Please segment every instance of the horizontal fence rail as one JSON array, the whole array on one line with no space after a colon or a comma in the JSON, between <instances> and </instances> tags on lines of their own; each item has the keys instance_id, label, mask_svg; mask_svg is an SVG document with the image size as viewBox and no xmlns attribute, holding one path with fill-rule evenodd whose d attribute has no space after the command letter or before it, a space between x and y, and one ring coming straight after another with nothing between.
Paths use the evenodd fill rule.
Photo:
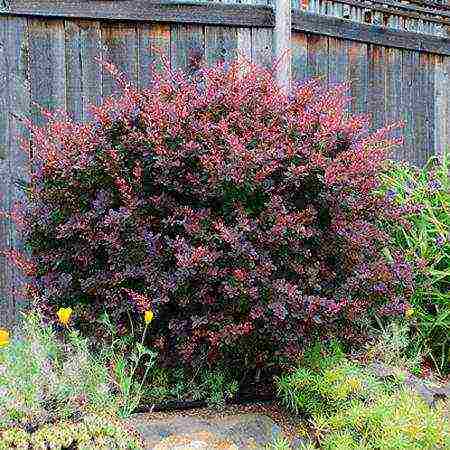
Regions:
<instances>
[{"instance_id":1,"label":"horizontal fence rail","mask_svg":"<svg viewBox=\"0 0 450 450\"><path fill-rule=\"evenodd\" d=\"M25 132L18 118L30 116L37 124L43 122L35 103L50 109L64 107L77 120L89 120L89 105L98 104L106 97L117 92L117 85L95 59L102 58L115 64L140 86L144 86L152 79L151 62L160 67L162 54L174 69L192 70L193 61L212 64L218 61L229 61L241 54L256 63L269 67L274 63L274 14L271 6L258 4L169 2L159 3L146 0L25 1L15 0L0 12L0 209L9 212L20 195L19 182L27 177L26 159L16 139ZM426 9L425 19L447 28L449 8L435 9L433 15L419 1L402 4L391 0L364 2L350 0L318 2L300 0L292 13L292 71L294 81L300 82L311 77L318 77L326 84L347 83L350 95L349 112L370 114L374 128L398 121L406 122L404 130L405 145L397 150L393 157L421 164L450 145L450 97L450 39L431 30L425 33L406 29L404 21L417 19L400 14L411 14L419 8ZM15 319L21 300L15 292L21 281L15 269L0 256L0 323L7 324ZM0 217L0 248L19 247L20 243L10 221ZM381 17L382 25L367 22L369 15L363 16L368 11L376 15L388 6L396 19ZM327 6L321 11L310 9L313 4Z\"/></svg>"},{"instance_id":2,"label":"horizontal fence rail","mask_svg":"<svg viewBox=\"0 0 450 450\"><path fill-rule=\"evenodd\" d=\"M271 7L267 6L217 2L156 2L145 0L89 0L67 1L41 0L37 1L21 0L14 0L2 13L18 16L32 16L54 18L72 18L163 22L252 27L263 27L274 28L274 15ZM311 32L326 30L326 34L373 44L437 53L450 56L450 41L447 30L450 26L450 11L448 17L441 17L433 23L407 16L399 16L390 11L390 15L374 9L367 15L367 6L344 8L354 4L362 4L354 0L340 0L336 2L325 0L308 0L307 8L294 9L293 18L293 26Z\"/></svg>"}]
</instances>

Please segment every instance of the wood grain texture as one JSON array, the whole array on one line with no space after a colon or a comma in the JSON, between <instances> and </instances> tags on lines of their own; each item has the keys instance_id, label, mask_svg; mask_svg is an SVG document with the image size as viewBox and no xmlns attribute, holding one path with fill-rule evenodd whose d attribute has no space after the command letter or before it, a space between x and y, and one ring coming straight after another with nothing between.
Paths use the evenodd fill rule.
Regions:
<instances>
[{"instance_id":1,"label":"wood grain texture","mask_svg":"<svg viewBox=\"0 0 450 450\"><path fill-rule=\"evenodd\" d=\"M66 71L66 99L67 109L76 120L86 120L89 116L90 104L99 105L102 97L102 69L99 60L102 54L101 43L100 23L93 21L77 21L65 21L65 49Z\"/></svg>"},{"instance_id":2,"label":"wood grain texture","mask_svg":"<svg viewBox=\"0 0 450 450\"><path fill-rule=\"evenodd\" d=\"M129 80L135 84L138 82L138 39L136 25L127 23L104 23L101 25L102 49L102 57L107 63L112 63L118 68L120 72L126 75ZM120 89L116 81L107 70L103 66L102 71L102 93L103 97L118 93Z\"/></svg>"},{"instance_id":3,"label":"wood grain texture","mask_svg":"<svg viewBox=\"0 0 450 450\"><path fill-rule=\"evenodd\" d=\"M292 74L291 60L292 56L290 52L291 46L291 0L277 0L274 5L275 11L275 25L273 37L274 43L274 58L276 62L276 78L280 86L282 86L285 92L289 92Z\"/></svg>"},{"instance_id":4,"label":"wood grain texture","mask_svg":"<svg viewBox=\"0 0 450 450\"><path fill-rule=\"evenodd\" d=\"M29 158L19 146L19 137L27 138L28 132L20 121L21 117L29 117L30 109L30 89L28 77L29 72L28 61L28 38L27 19L21 18L1 18L6 34L4 38L5 50L3 56L6 60L7 68L7 91L6 98L8 117L6 133L6 153L4 162L6 173L6 177L0 181L1 191L3 198L2 206L7 214L11 211L15 203L24 195L21 185L28 180L29 168ZM2 310L6 312L6 317L0 320L10 324L17 318L17 313L24 306L18 293L22 286L24 281L19 271L8 260L2 260L0 264L3 268L3 278L7 284L2 288L3 300L7 306ZM4 223L2 244L9 248L23 249L15 227L8 218Z\"/></svg>"},{"instance_id":5,"label":"wood grain texture","mask_svg":"<svg viewBox=\"0 0 450 450\"><path fill-rule=\"evenodd\" d=\"M338 18L315 15L302 11L294 11L292 14L293 30L306 32L326 36L337 37L348 40L368 43L376 45L436 53L450 56L450 40L446 38L426 35L422 35L412 32L392 30L381 27L370 25L351 22Z\"/></svg>"},{"instance_id":6,"label":"wood grain texture","mask_svg":"<svg viewBox=\"0 0 450 450\"><path fill-rule=\"evenodd\" d=\"M328 76L329 84L332 85L344 83L347 83L349 79L349 65L348 42L341 39L333 38L328 38L328 56L329 60L328 69Z\"/></svg>"},{"instance_id":7,"label":"wood grain texture","mask_svg":"<svg viewBox=\"0 0 450 450\"><path fill-rule=\"evenodd\" d=\"M153 78L154 71L163 71L165 67L170 66L170 26L167 24L154 24L146 23L144 24L137 24L139 55L138 83L140 87L146 87Z\"/></svg>"},{"instance_id":8,"label":"wood grain texture","mask_svg":"<svg viewBox=\"0 0 450 450\"><path fill-rule=\"evenodd\" d=\"M204 62L205 50L204 27L197 25L177 25L171 27L171 67L176 70L180 69L192 75L196 73L199 68Z\"/></svg>"},{"instance_id":9,"label":"wood grain texture","mask_svg":"<svg viewBox=\"0 0 450 450\"><path fill-rule=\"evenodd\" d=\"M219 63L230 62L236 58L238 45L238 32L237 28L233 27L205 26L205 58L206 64L210 66Z\"/></svg>"},{"instance_id":10,"label":"wood grain texture","mask_svg":"<svg viewBox=\"0 0 450 450\"><path fill-rule=\"evenodd\" d=\"M42 17L53 17L103 19L118 21L123 20L139 22L190 23L209 25L265 27L273 27L275 23L273 9L267 6L213 3L215 4L188 3L182 4L149 2L145 0L122 0L114 3L103 1L63 1L43 0L39 2L26 0L15 0L14 5L7 11L0 12L0 14L19 15ZM302 31L374 44L414 50L418 50L450 55L450 39L439 36L423 35L353 22L337 17L329 17L310 13L314 11L320 12L320 4L317 0L317 4L311 2L312 10L306 11L296 9L292 14L294 30ZM409 23L414 26L416 19L411 19ZM345 3L353 3L349 0L345 0ZM430 16L429 21L435 20Z\"/></svg>"},{"instance_id":11,"label":"wood grain texture","mask_svg":"<svg viewBox=\"0 0 450 450\"><path fill-rule=\"evenodd\" d=\"M83 120L83 98L82 94L83 88L82 72L83 72L81 53L81 42L80 29L78 25L75 21L67 21L65 24L65 41L66 93L66 102L67 110L76 121Z\"/></svg>"},{"instance_id":12,"label":"wood grain texture","mask_svg":"<svg viewBox=\"0 0 450 450\"><path fill-rule=\"evenodd\" d=\"M252 28L252 61L257 64L258 64L267 68L272 68L274 60L273 55L273 40L272 42L273 35L272 30L264 28Z\"/></svg>"},{"instance_id":13,"label":"wood grain texture","mask_svg":"<svg viewBox=\"0 0 450 450\"><path fill-rule=\"evenodd\" d=\"M7 51L9 42L7 38L8 28L8 17L1 17L0 20L0 212L5 213L9 213L9 198L5 194L9 189L9 185L10 181L9 176L10 171L8 159L9 153L9 107L8 78L9 68ZM7 259L0 253L0 326L8 326L12 308L11 296L8 291L9 285L7 274ZM0 251L5 250L9 247L9 232L10 224L8 218L1 214L0 217Z\"/></svg>"},{"instance_id":14,"label":"wood grain texture","mask_svg":"<svg viewBox=\"0 0 450 450\"><path fill-rule=\"evenodd\" d=\"M41 0L14 0L9 10L4 10L1 14L20 15L46 17L121 20L162 22L169 23L178 23L247 26L273 26L273 13L270 7L261 5L189 3L154 2L146 0L121 0L116 2L96 0L82 1L71 0L67 1Z\"/></svg>"},{"instance_id":15,"label":"wood grain texture","mask_svg":"<svg viewBox=\"0 0 450 450\"><path fill-rule=\"evenodd\" d=\"M328 82L329 62L328 55L328 38L326 37L315 35L307 35L307 72L309 77L320 78L326 85Z\"/></svg>"},{"instance_id":16,"label":"wood grain texture","mask_svg":"<svg viewBox=\"0 0 450 450\"><path fill-rule=\"evenodd\" d=\"M435 82L434 73L436 69L434 55L424 54L425 58L425 67L424 65L425 72L423 78L423 92L426 92L425 99L425 137L426 139L424 147L424 157L422 161L425 164L434 153L435 145L435 137L433 128L436 122L435 113L435 106L434 106L436 99L434 95L435 89Z\"/></svg>"},{"instance_id":17,"label":"wood grain texture","mask_svg":"<svg viewBox=\"0 0 450 450\"><path fill-rule=\"evenodd\" d=\"M414 144L413 163L418 164L422 163L426 158L427 150L426 148L428 144L427 141L426 118L426 97L423 90L426 85L426 76L427 66L426 55L419 54L415 54L415 63L413 66L413 83L412 102L414 110Z\"/></svg>"},{"instance_id":18,"label":"wood grain texture","mask_svg":"<svg viewBox=\"0 0 450 450\"><path fill-rule=\"evenodd\" d=\"M103 94L102 83L102 69L99 60L102 55L101 27L99 21L76 21L79 28L80 50L80 58L82 69L82 93L83 119L89 118L90 106L94 105L98 106L101 102Z\"/></svg>"},{"instance_id":19,"label":"wood grain texture","mask_svg":"<svg viewBox=\"0 0 450 450\"><path fill-rule=\"evenodd\" d=\"M252 38L251 36L252 32L251 28L238 27L237 30L237 49L238 57L251 61L252 55Z\"/></svg>"},{"instance_id":20,"label":"wood grain texture","mask_svg":"<svg viewBox=\"0 0 450 450\"><path fill-rule=\"evenodd\" d=\"M434 61L434 113L435 123L433 127L434 135L434 154L440 157L443 155L444 151L450 151L450 143L449 104L450 102L448 94L449 84L449 66L448 59L438 55L433 55Z\"/></svg>"},{"instance_id":21,"label":"wood grain texture","mask_svg":"<svg viewBox=\"0 0 450 450\"><path fill-rule=\"evenodd\" d=\"M65 57L65 41L64 22L60 20L50 20L46 21L35 19L29 19L28 23L29 55L29 63L33 120L39 124L45 123L39 109L35 104L52 111L59 108L66 108L66 80Z\"/></svg>"},{"instance_id":22,"label":"wood grain texture","mask_svg":"<svg viewBox=\"0 0 450 450\"><path fill-rule=\"evenodd\" d=\"M364 113L368 113L368 53L367 44L349 41L348 44L349 80L349 91L351 98L351 112L359 114Z\"/></svg>"},{"instance_id":23,"label":"wood grain texture","mask_svg":"<svg viewBox=\"0 0 450 450\"><path fill-rule=\"evenodd\" d=\"M402 82L402 54L401 50L391 48L385 50L385 115L386 124L391 124L400 122L402 119L402 98L401 94ZM397 147L392 155L395 159L399 160L403 159L403 147ZM399 137L402 135L402 129L398 128L393 133L394 136Z\"/></svg>"},{"instance_id":24,"label":"wood grain texture","mask_svg":"<svg viewBox=\"0 0 450 450\"><path fill-rule=\"evenodd\" d=\"M402 51L402 118L406 124L403 132L405 141L403 146L405 159L409 161L413 161L416 159L414 156L416 142L415 141L415 131L414 96L414 67L418 62L417 53L406 50Z\"/></svg>"},{"instance_id":25,"label":"wood grain texture","mask_svg":"<svg viewBox=\"0 0 450 450\"><path fill-rule=\"evenodd\" d=\"M308 58L307 39L307 35L304 33L296 32L292 34L292 40L291 44L292 52L292 76L294 81L303 82L307 77L307 66Z\"/></svg>"},{"instance_id":26,"label":"wood grain texture","mask_svg":"<svg viewBox=\"0 0 450 450\"><path fill-rule=\"evenodd\" d=\"M373 129L377 129L382 127L386 124L385 103L385 97L386 93L385 88L385 53L386 49L378 46L368 46L368 72L369 76L368 81L368 110L371 116Z\"/></svg>"}]
</instances>

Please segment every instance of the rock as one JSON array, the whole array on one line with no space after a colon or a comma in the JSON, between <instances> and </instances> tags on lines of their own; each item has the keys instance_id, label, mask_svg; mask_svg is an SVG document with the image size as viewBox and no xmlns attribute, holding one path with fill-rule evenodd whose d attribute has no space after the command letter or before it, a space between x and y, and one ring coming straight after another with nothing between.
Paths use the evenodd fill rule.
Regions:
<instances>
[{"instance_id":1,"label":"rock","mask_svg":"<svg viewBox=\"0 0 450 450\"><path fill-rule=\"evenodd\" d=\"M391 368L381 363L371 363L370 368L377 377L384 378L394 377L399 380L403 378L403 384L422 397L430 406L434 406L437 401L443 399L450 399L450 385L442 386L422 380L415 376L404 371L400 371L397 369Z\"/></svg>"},{"instance_id":2,"label":"rock","mask_svg":"<svg viewBox=\"0 0 450 450\"><path fill-rule=\"evenodd\" d=\"M139 414L131 418L130 423L141 435L145 443L145 448L149 450L192 450L196 449L213 450L251 450L262 449L276 437L282 430L267 416L255 414L246 414L212 418L200 418L193 416L181 416L160 420L151 420L151 415Z\"/></svg>"}]
</instances>

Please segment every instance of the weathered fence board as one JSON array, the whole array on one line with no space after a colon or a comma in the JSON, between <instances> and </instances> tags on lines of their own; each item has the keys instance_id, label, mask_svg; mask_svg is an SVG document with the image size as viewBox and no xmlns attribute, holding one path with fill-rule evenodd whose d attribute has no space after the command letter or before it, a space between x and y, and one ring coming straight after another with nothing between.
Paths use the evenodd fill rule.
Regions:
<instances>
[{"instance_id":1,"label":"weathered fence board","mask_svg":"<svg viewBox=\"0 0 450 450\"><path fill-rule=\"evenodd\" d=\"M162 70L165 64L170 64L170 26L163 24L144 23L138 24L137 28L139 45L139 53L138 57L139 63L138 75L140 87L145 87L152 79L152 70Z\"/></svg>"},{"instance_id":2,"label":"weathered fence board","mask_svg":"<svg viewBox=\"0 0 450 450\"><path fill-rule=\"evenodd\" d=\"M130 80L137 85L138 77L138 40L136 28L135 24L125 23L120 23L108 24L104 23L101 27L102 46L103 54L102 56L105 61L113 63L119 70L127 74ZM103 67L102 80L103 95L106 96L119 92L117 84L108 71Z\"/></svg>"},{"instance_id":3,"label":"weathered fence board","mask_svg":"<svg viewBox=\"0 0 450 450\"><path fill-rule=\"evenodd\" d=\"M99 104L104 97L117 91L118 87L97 59L113 62L141 87L147 86L153 76L152 70L161 70L163 59L173 68L195 73L201 64L230 61L239 55L270 68L274 61L273 24L273 10L267 6L229 5L180 5L125 0L117 3L119 13L108 19L106 2L94 1L76 3L81 7L70 9L67 2L56 2L54 19L37 10L37 2L15 1L21 7L17 14L0 14L0 158L5 158L0 178L0 207L9 212L20 194L16 182L26 176L25 154L19 149L17 135L26 133L17 117L28 116L38 123L43 122L35 102L46 108L64 107L78 120L89 119L89 104ZM395 157L421 164L433 153L439 153L450 144L450 40L436 35L416 34L404 30L416 30L434 34L430 24L411 16L385 15L379 8L369 9L370 16L364 17L364 10L351 0L299 0L299 10L293 12L292 55L292 72L294 81L301 82L311 76L321 77L325 84L348 83L350 97L349 111L360 113L370 113L375 127L402 120L406 123L404 130L405 145L395 153ZM12 320L20 298L9 291L19 287L15 270L0 256L0 296L6 299L0 306L0 324ZM17 236L9 221L3 218L0 222L0 248L18 246ZM363 21L381 21L383 26L375 27ZM51 1L43 1L40 5L49 8ZM136 5L146 5L144 14ZM313 11L333 17L313 15ZM442 23L442 18L437 18L435 24Z\"/></svg>"},{"instance_id":4,"label":"weathered fence board","mask_svg":"<svg viewBox=\"0 0 450 450\"><path fill-rule=\"evenodd\" d=\"M5 159L2 163L3 168L0 183L0 204L4 212L10 213L14 209L14 204L23 194L20 188L19 184L27 179L28 169L27 156L20 147L18 137L27 137L27 133L19 118L30 116L30 88L28 76L29 72L29 56L27 20L22 18L7 18L1 21L0 29L3 34L0 55L0 66L7 69L2 80L3 89L0 97L8 114L2 114L2 126L4 133L0 138L3 148ZM20 272L2 256L0 256L0 308L0 323L12 323L21 307L20 295L18 293L22 284ZM0 248L22 248L17 233L9 218L1 218L0 239Z\"/></svg>"}]
</instances>

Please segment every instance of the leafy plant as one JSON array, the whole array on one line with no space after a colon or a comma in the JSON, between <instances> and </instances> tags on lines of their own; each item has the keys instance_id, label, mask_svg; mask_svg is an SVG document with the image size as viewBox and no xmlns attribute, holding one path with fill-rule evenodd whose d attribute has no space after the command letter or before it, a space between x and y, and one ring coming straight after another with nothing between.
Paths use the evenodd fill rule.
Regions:
<instances>
[{"instance_id":1,"label":"leafy plant","mask_svg":"<svg viewBox=\"0 0 450 450\"><path fill-rule=\"evenodd\" d=\"M239 385L237 381L227 381L225 374L219 371L207 371L203 376L202 382L198 388L203 395L207 400L209 407L222 408L225 406L226 400L233 398L237 393L239 389Z\"/></svg>"},{"instance_id":2,"label":"leafy plant","mask_svg":"<svg viewBox=\"0 0 450 450\"><path fill-rule=\"evenodd\" d=\"M339 449L418 450L447 449L450 445L450 429L446 411L447 406L441 401L434 410L421 398L414 392L404 389L394 395L385 392L378 395L374 402L368 405L361 402L354 402L349 407L330 415L319 413L314 416L312 420L320 437L320 447L325 450Z\"/></svg>"},{"instance_id":3,"label":"leafy plant","mask_svg":"<svg viewBox=\"0 0 450 450\"><path fill-rule=\"evenodd\" d=\"M144 91L131 86L112 65L105 64L124 91L122 96L109 99L93 110L94 120L84 124L72 122L68 117L48 114L48 124L42 128L28 123L33 133L33 171L26 199L12 211L32 258L13 250L9 255L31 279L25 290L51 319L63 304L77 310L77 327L101 340L103 329L97 322L105 310L118 328L126 333L130 320L150 308L156 316L146 342L166 366L183 366L192 372L199 367L214 369L219 365L240 368L244 374L275 368L287 360L295 361L307 343L334 335L354 344L364 341L367 325L376 314L390 317L404 314L413 288L410 268L399 251L385 257L386 236L377 224L385 217L401 220L402 214L387 198L374 194L383 165L392 147L401 141L389 136L393 126L369 134L366 117L346 117L347 99L341 86L326 90L316 80L294 88L289 97L283 93L269 71L237 62L203 69L195 77L164 71Z\"/></svg>"},{"instance_id":4,"label":"leafy plant","mask_svg":"<svg viewBox=\"0 0 450 450\"><path fill-rule=\"evenodd\" d=\"M347 360L341 353L339 347L334 343L328 348L318 344L306 353L301 366L296 369L276 379L278 395L287 408L297 413L302 412L312 414L320 411L325 408L329 411L337 411L349 405L355 400L369 400L374 398L380 391L382 384L376 377L363 369L359 364Z\"/></svg>"},{"instance_id":5,"label":"leafy plant","mask_svg":"<svg viewBox=\"0 0 450 450\"><path fill-rule=\"evenodd\" d=\"M291 446L289 441L285 436L281 434L277 434L277 435L271 444L266 445L266 450L291 450Z\"/></svg>"},{"instance_id":6,"label":"leafy plant","mask_svg":"<svg viewBox=\"0 0 450 450\"><path fill-rule=\"evenodd\" d=\"M368 368L349 360L338 353L320 346L323 359L319 360L317 347L306 356L301 367L277 379L278 393L283 403L293 412L306 414L311 424L312 436L321 450L336 450L363 449L367 450L402 449L406 450L423 449L447 449L450 444L450 428L447 415L449 402L439 401L435 408L430 407L417 393L403 387L400 380L379 381Z\"/></svg>"},{"instance_id":7,"label":"leafy plant","mask_svg":"<svg viewBox=\"0 0 450 450\"><path fill-rule=\"evenodd\" d=\"M129 417L139 406L144 393L145 387L149 372L155 368L155 364L157 353L144 345L145 339L149 325L153 317L151 310L147 310L144 314L144 320L145 324L140 342L134 342L134 338L129 346L125 339L117 338L117 330L114 324L111 322L107 313L103 315L101 321L109 328L111 342L110 347L106 352L113 367L114 377L114 381L119 393L118 415L123 418ZM143 369L143 373L138 376L138 371ZM101 353L106 353L104 348Z\"/></svg>"},{"instance_id":8,"label":"leafy plant","mask_svg":"<svg viewBox=\"0 0 450 450\"><path fill-rule=\"evenodd\" d=\"M408 323L401 323L393 322L386 325L380 324L379 329L375 333L375 338L367 346L364 353L365 358L369 361L373 362L382 363L388 367L393 367L412 372L416 375L421 375L421 365L423 361L423 356L420 343L416 343L410 334L410 328Z\"/></svg>"},{"instance_id":9,"label":"leafy plant","mask_svg":"<svg viewBox=\"0 0 450 450\"><path fill-rule=\"evenodd\" d=\"M409 211L407 227L390 220L384 222L385 228L393 238L393 243L396 248L402 248L408 260L414 266L415 288L411 299L412 307L410 318L411 322L411 330L415 330L413 342L419 344L423 352L433 359L436 367L446 374L450 371L450 191L449 168L450 156L447 152L442 155L442 161L432 158L425 167L420 169L405 163L392 162L382 178L383 184L382 192L398 206Z\"/></svg>"},{"instance_id":10,"label":"leafy plant","mask_svg":"<svg viewBox=\"0 0 450 450\"><path fill-rule=\"evenodd\" d=\"M140 438L131 430L124 427L122 423L109 417L92 415L87 415L77 422L59 422L45 425L30 431L20 427L15 427L0 431L0 450L9 450L14 449L29 450L49 448L57 450L67 449L88 450L96 449L123 450L138 450L143 448Z\"/></svg>"},{"instance_id":11,"label":"leafy plant","mask_svg":"<svg viewBox=\"0 0 450 450\"><path fill-rule=\"evenodd\" d=\"M44 324L36 313L25 315L9 344L0 350L0 429L18 425L34 427L60 420L68 420L87 413L114 413L117 401L112 385L112 379L105 361L92 354L89 349L87 341L74 330L67 332L65 341L59 341L52 327Z\"/></svg>"}]
</instances>

